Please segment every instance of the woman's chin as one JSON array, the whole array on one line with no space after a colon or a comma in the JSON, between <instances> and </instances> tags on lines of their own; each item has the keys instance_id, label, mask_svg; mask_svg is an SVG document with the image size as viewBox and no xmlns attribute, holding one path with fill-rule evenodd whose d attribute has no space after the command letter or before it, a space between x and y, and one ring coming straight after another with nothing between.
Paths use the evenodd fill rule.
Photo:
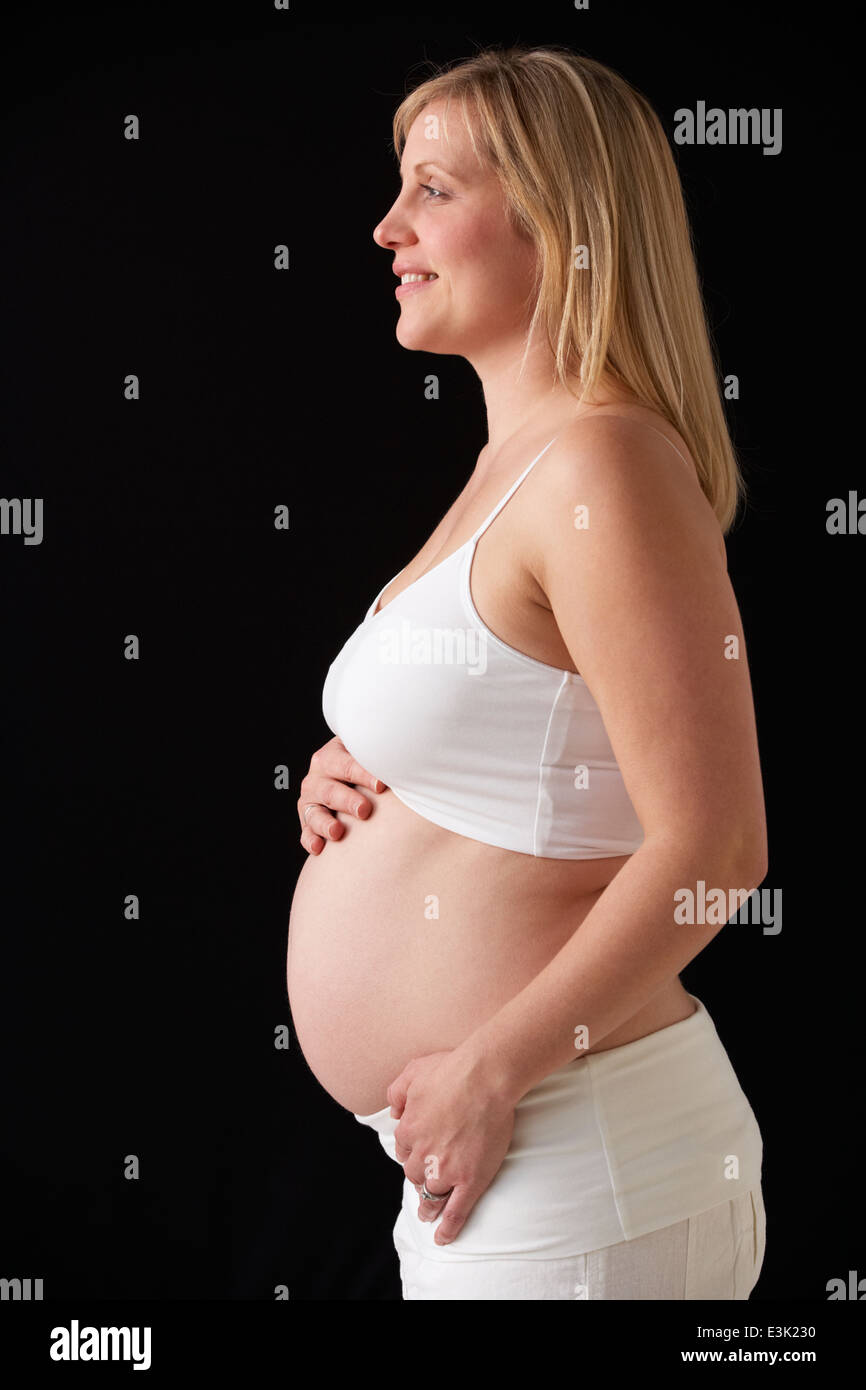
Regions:
<instances>
[{"instance_id":1,"label":"woman's chin","mask_svg":"<svg viewBox=\"0 0 866 1390\"><path fill-rule=\"evenodd\" d=\"M432 341L433 335L421 325L408 325L402 318L398 322L396 329L396 337L401 346L410 350L436 351Z\"/></svg>"},{"instance_id":2,"label":"woman's chin","mask_svg":"<svg viewBox=\"0 0 866 1390\"><path fill-rule=\"evenodd\" d=\"M443 354L459 354L462 349L454 343L453 338L458 335L443 333L441 325L438 329L420 313L402 311L395 328L396 338L402 347L413 350L421 350Z\"/></svg>"}]
</instances>

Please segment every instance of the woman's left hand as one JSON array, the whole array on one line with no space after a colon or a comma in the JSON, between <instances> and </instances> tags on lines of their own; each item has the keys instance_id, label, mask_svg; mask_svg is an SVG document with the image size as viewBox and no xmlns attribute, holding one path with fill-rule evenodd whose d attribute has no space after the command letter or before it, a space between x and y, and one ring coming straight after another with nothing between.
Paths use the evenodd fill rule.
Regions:
<instances>
[{"instance_id":1,"label":"woman's left hand","mask_svg":"<svg viewBox=\"0 0 866 1390\"><path fill-rule=\"evenodd\" d=\"M499 1169L511 1142L514 1123L514 1104L480 1079L477 1070L469 1068L459 1049L439 1052L410 1060L387 1090L387 1099L400 1121L394 1133L397 1157L406 1175L420 1192L423 1181L431 1192L443 1193L442 1202L419 1201L419 1219L434 1221L443 1218L434 1238L436 1244L448 1244L460 1232L472 1209Z\"/></svg>"}]
</instances>

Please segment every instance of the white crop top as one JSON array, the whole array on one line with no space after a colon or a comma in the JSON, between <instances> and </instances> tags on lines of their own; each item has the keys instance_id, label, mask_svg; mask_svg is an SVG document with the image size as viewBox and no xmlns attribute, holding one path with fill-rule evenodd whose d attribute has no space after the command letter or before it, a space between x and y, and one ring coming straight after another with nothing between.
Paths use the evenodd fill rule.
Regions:
<instances>
[{"instance_id":1,"label":"white crop top","mask_svg":"<svg viewBox=\"0 0 866 1390\"><path fill-rule=\"evenodd\" d=\"M510 850L553 859L590 859L630 854L643 843L643 831L627 793L598 708L581 676L543 663L509 646L486 626L474 607L469 576L477 541L550 446L552 439L520 476L471 538L462 546L403 590L378 613L379 600L397 574L382 589L327 671L321 706L328 726L363 766L384 781L404 804L431 822L467 837Z\"/></svg>"}]
</instances>

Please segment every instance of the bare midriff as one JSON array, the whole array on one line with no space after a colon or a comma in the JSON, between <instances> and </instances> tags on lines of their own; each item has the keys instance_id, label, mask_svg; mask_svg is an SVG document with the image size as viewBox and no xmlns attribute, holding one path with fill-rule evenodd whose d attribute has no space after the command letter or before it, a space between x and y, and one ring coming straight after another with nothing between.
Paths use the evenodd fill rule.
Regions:
<instances>
[{"instance_id":1,"label":"bare midriff","mask_svg":"<svg viewBox=\"0 0 866 1390\"><path fill-rule=\"evenodd\" d=\"M378 794L363 788L374 809L366 821L337 811L344 836L307 860L298 879L290 914L287 983L294 1027L306 1061L321 1085L340 1105L357 1114L368 1115L387 1106L386 1090L410 1059L456 1047L527 985L554 957L580 925L628 856L573 861L536 857L478 842L433 824L407 807L390 789ZM675 976L641 1010L587 1051L600 1051L629 1042L688 1017L696 1006Z\"/></svg>"}]
</instances>

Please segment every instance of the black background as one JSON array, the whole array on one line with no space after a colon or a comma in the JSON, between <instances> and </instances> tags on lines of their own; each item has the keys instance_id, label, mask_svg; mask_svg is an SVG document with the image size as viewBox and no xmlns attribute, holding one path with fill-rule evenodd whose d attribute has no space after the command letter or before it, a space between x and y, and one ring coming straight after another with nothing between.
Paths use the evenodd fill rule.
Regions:
<instances>
[{"instance_id":1,"label":"black background","mask_svg":"<svg viewBox=\"0 0 866 1390\"><path fill-rule=\"evenodd\" d=\"M593 4L587 13L564 4L392 6L110 6L7 7L2 79L3 438L0 496L45 498L44 543L2 535L3 994L2 1276L44 1278L46 1298L267 1299L283 1283L294 1300L394 1300L401 1294L390 1236L402 1178L376 1141L320 1089L296 1045L276 1052L273 1029L289 1021L284 957L290 897L303 860L295 801L312 752L330 736L319 707L325 670L380 586L412 557L462 486L486 437L481 387L465 359L406 352L396 343L391 259L371 238L397 191L390 114L429 60L452 61L490 43L565 43L615 67L648 95L670 134L679 105L783 107L783 152L747 147L676 147L722 372L738 375L742 399L725 405L752 499L727 548L754 684L770 836L769 890L783 890L783 931L730 925L682 976L708 1007L763 1130L768 1252L754 1299L826 1300L826 1282L863 1263L860 1231L861 909L859 905L861 538L827 536L826 501L864 486L852 285L859 279L849 169L860 138L847 10L824 5L806 32L783 5ZM125 894L140 894L141 921L124 920ZM141 401L123 399L126 374L141 376ZM275 244L290 246L291 270L273 269ZM122 138L127 113L140 116L141 140ZM122 657L128 633L141 636L141 660ZM275 765L290 767L290 791L274 790ZM123 1178L128 1153L140 1155L141 1180ZM273 530L277 505L290 506L290 531ZM427 373L439 374L441 399L423 398Z\"/></svg>"}]
</instances>

